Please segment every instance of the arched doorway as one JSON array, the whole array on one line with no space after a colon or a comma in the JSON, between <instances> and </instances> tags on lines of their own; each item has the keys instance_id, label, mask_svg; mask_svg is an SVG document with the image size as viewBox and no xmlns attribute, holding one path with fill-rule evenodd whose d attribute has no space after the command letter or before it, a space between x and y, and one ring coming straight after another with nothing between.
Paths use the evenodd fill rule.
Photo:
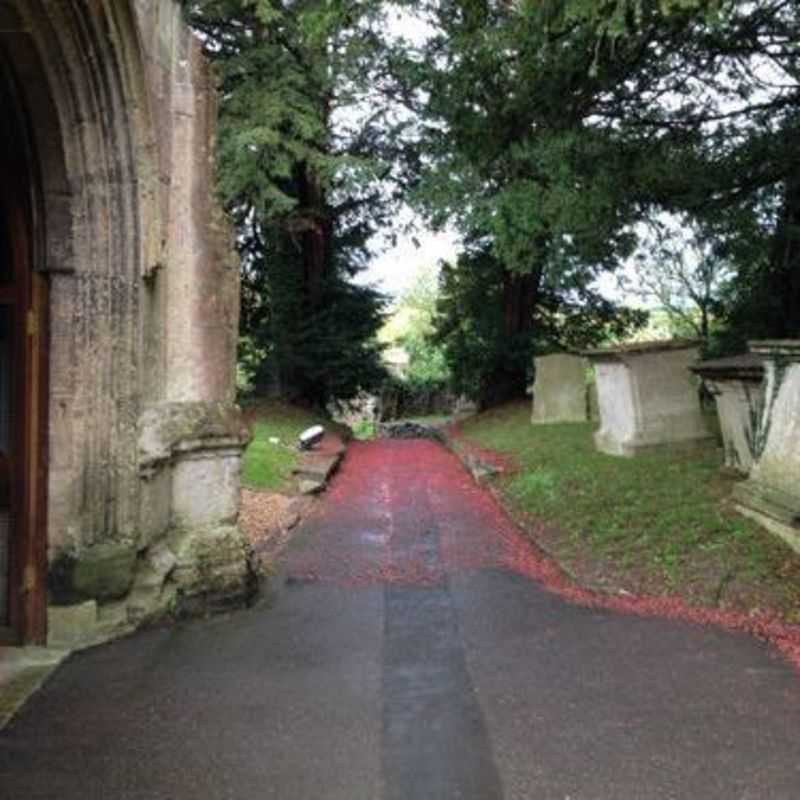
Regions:
<instances>
[{"instance_id":1,"label":"arched doorway","mask_svg":"<svg viewBox=\"0 0 800 800\"><path fill-rule=\"evenodd\" d=\"M8 642L41 640L44 633L46 598L45 467L43 433L46 366L45 354L46 280L33 269L37 213L37 189L36 170L24 114L9 65L0 58L0 175L4 176L0 184L0 641Z\"/></svg>"},{"instance_id":2,"label":"arched doorway","mask_svg":"<svg viewBox=\"0 0 800 800\"><path fill-rule=\"evenodd\" d=\"M72 646L120 634L174 607L224 596L231 604L247 597L250 581L244 543L236 525L239 455L245 437L232 403L239 281L226 224L211 192L214 111L212 76L175 0L91 2L84 0L0 0L0 307L0 386L0 416L7 419L2 472L6 490L0 513L0 638ZM203 481L221 485L196 502Z\"/></svg>"}]
</instances>

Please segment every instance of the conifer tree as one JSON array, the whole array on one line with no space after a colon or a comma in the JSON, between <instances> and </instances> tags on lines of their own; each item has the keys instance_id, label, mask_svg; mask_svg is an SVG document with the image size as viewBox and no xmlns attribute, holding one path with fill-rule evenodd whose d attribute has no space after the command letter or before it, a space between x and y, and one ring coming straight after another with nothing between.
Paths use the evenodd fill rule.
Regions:
<instances>
[{"instance_id":1,"label":"conifer tree","mask_svg":"<svg viewBox=\"0 0 800 800\"><path fill-rule=\"evenodd\" d=\"M379 382L383 375L375 334L382 321L383 298L374 290L354 283L352 278L366 265L368 240L390 217L395 200L390 186L404 177L403 124L386 104L376 108L370 97L386 72L382 4L371 0L198 0L189 4L191 19L218 68L222 95L219 140L219 188L236 225L243 272L242 330L264 356L256 380L286 398L321 404L334 397L344 399Z\"/></svg>"},{"instance_id":2,"label":"conifer tree","mask_svg":"<svg viewBox=\"0 0 800 800\"><path fill-rule=\"evenodd\" d=\"M736 269L723 310L741 335L800 336L800 247L797 166L800 161L800 7L782 0L755 0L749 3L703 0L610 0L600 3L584 0L429 0L424 9L441 33L428 44L426 86L429 116L440 121L427 138L429 167L416 197L432 219L454 221L465 234L482 239L500 271L517 277L518 292L509 292L508 313L496 317L507 338L515 332L509 320L529 324L533 341L547 341L542 322L565 316L547 309L554 299L567 305L580 298L587 310L603 306L592 287L596 277L619 268L632 253L641 223L672 213L692 220L712 244L715 253ZM468 284L466 261L457 267ZM497 276L493 285L514 284Z\"/></svg>"}]
</instances>

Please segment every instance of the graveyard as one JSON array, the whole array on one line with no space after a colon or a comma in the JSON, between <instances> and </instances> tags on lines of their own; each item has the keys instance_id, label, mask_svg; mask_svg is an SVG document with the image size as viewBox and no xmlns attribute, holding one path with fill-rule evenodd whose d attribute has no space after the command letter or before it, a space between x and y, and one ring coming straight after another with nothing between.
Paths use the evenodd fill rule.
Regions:
<instances>
[{"instance_id":1,"label":"graveyard","mask_svg":"<svg viewBox=\"0 0 800 800\"><path fill-rule=\"evenodd\" d=\"M728 798L797 797L800 629L800 5L782 0L425 0L0 0L0 639L0 795L29 800L259 798L324 800Z\"/></svg>"},{"instance_id":2,"label":"graveyard","mask_svg":"<svg viewBox=\"0 0 800 800\"><path fill-rule=\"evenodd\" d=\"M796 451L787 441L797 405L785 362L775 379L775 352L767 343L753 343L750 351L739 356L702 361L693 342L661 341L614 346L578 354L562 353L536 357L529 401L498 406L443 428L443 440L462 441L497 455L504 467L472 470L482 480L485 476L535 547L542 548L580 587L610 595L677 598L695 607L759 615L794 623L800 621L800 560L791 515L792 478L786 479L786 459ZM255 438L244 456L244 519L260 519L253 499L270 490L285 498L299 491L290 478L300 453L289 447L303 428L320 422L330 427L331 421L298 408L263 406L254 426ZM795 352L783 341L779 354ZM709 393L701 402L701 380ZM283 462L277 469L267 463L277 458ZM769 466L783 454L782 467Z\"/></svg>"},{"instance_id":3,"label":"graveyard","mask_svg":"<svg viewBox=\"0 0 800 800\"><path fill-rule=\"evenodd\" d=\"M773 610L781 617L796 622L800 617L800 599L796 588L800 579L800 555L780 539L737 512L731 496L743 478L723 470L723 448L653 450L628 458L600 452L593 441L597 424L588 421L531 426L529 404L521 403L494 409L461 426L466 440L510 456L516 465L498 481L502 499L533 540L583 585L613 594L623 593L679 596L701 606L731 608L746 612Z\"/></svg>"},{"instance_id":4,"label":"graveyard","mask_svg":"<svg viewBox=\"0 0 800 800\"><path fill-rule=\"evenodd\" d=\"M512 456L517 466L503 484L501 492L517 515L528 522L532 537L584 584L634 594L674 594L703 605L775 611L793 621L800 613L800 540L798 536L798 471L795 465L798 429L797 344L791 341L754 341L742 355L702 360L696 341L666 340L609 346L579 354L561 353L536 358L530 424L524 406L494 410L466 424L467 438Z\"/></svg>"}]
</instances>

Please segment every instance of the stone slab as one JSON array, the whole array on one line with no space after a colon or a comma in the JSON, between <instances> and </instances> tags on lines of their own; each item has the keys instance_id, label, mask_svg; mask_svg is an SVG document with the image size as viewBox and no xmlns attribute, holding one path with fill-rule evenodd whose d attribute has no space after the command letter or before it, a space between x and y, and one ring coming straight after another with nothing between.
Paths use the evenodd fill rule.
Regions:
<instances>
[{"instance_id":1,"label":"stone slab","mask_svg":"<svg viewBox=\"0 0 800 800\"><path fill-rule=\"evenodd\" d=\"M293 470L293 475L297 481L298 491L304 495L317 494L326 488L327 483L339 467L346 452L346 445L340 436L334 433L327 432L319 445L312 451L303 451L297 465Z\"/></svg>"},{"instance_id":2,"label":"stone slab","mask_svg":"<svg viewBox=\"0 0 800 800\"><path fill-rule=\"evenodd\" d=\"M782 342L775 343L753 343L752 347L765 356L765 387L762 413L754 436L756 459L747 481L738 484L734 490L734 499L741 512L757 520L769 530L778 535L794 549L800 551L800 342Z\"/></svg>"},{"instance_id":3,"label":"stone slab","mask_svg":"<svg viewBox=\"0 0 800 800\"><path fill-rule=\"evenodd\" d=\"M735 486L733 495L737 511L755 521L788 544L794 550L800 554L800 507L796 499L785 495L781 498L777 493L746 483Z\"/></svg>"},{"instance_id":4,"label":"stone slab","mask_svg":"<svg viewBox=\"0 0 800 800\"><path fill-rule=\"evenodd\" d=\"M82 550L76 557L72 579L74 588L79 594L102 601L119 599L127 593L133 582L137 555L135 546L127 542L104 542Z\"/></svg>"},{"instance_id":5,"label":"stone slab","mask_svg":"<svg viewBox=\"0 0 800 800\"><path fill-rule=\"evenodd\" d=\"M587 420L587 388L586 379L587 363L585 359L578 356L567 354L553 354L535 358L535 382L533 388L533 404L531 422L535 424L570 422L583 422Z\"/></svg>"},{"instance_id":6,"label":"stone slab","mask_svg":"<svg viewBox=\"0 0 800 800\"><path fill-rule=\"evenodd\" d=\"M338 466L341 459L341 455L333 455L329 456L320 456L304 458L298 466L293 470L293 474L299 478L303 478L314 480L326 481L332 474Z\"/></svg>"},{"instance_id":7,"label":"stone slab","mask_svg":"<svg viewBox=\"0 0 800 800\"><path fill-rule=\"evenodd\" d=\"M301 495L313 495L321 493L326 487L325 481L305 478L298 481L298 484L297 488Z\"/></svg>"},{"instance_id":8,"label":"stone slab","mask_svg":"<svg viewBox=\"0 0 800 800\"><path fill-rule=\"evenodd\" d=\"M597 449L613 455L628 456L656 447L695 447L711 443L712 437L703 420L698 393L688 369L698 358L697 344L683 339L662 342L640 343L613 348L585 352L595 366L601 425L595 436Z\"/></svg>"},{"instance_id":9,"label":"stone slab","mask_svg":"<svg viewBox=\"0 0 800 800\"><path fill-rule=\"evenodd\" d=\"M97 635L98 607L96 601L90 600L83 603L67 606L48 606L48 645L52 647L70 649L83 646L93 641Z\"/></svg>"},{"instance_id":10,"label":"stone slab","mask_svg":"<svg viewBox=\"0 0 800 800\"><path fill-rule=\"evenodd\" d=\"M51 673L68 656L69 650L65 649L37 647L0 647L0 730L6 725L34 692L40 687Z\"/></svg>"},{"instance_id":11,"label":"stone slab","mask_svg":"<svg viewBox=\"0 0 800 800\"><path fill-rule=\"evenodd\" d=\"M764 357L758 354L749 353L735 356L701 362L690 367L691 371L702 378L707 388L714 397L723 440L726 468L748 475L753 465L756 445L755 439L758 421L763 411L764 397Z\"/></svg>"},{"instance_id":12,"label":"stone slab","mask_svg":"<svg viewBox=\"0 0 800 800\"><path fill-rule=\"evenodd\" d=\"M713 380L745 380L762 381L764 374L764 355L753 353L746 353L734 356L703 361L690 366L690 370L701 377Z\"/></svg>"}]
</instances>

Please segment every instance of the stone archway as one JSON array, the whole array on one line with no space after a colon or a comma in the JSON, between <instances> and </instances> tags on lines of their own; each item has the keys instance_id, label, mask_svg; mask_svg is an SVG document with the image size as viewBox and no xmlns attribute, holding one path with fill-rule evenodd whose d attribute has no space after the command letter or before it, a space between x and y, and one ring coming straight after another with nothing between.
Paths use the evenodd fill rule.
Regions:
<instances>
[{"instance_id":1,"label":"stone archway","mask_svg":"<svg viewBox=\"0 0 800 800\"><path fill-rule=\"evenodd\" d=\"M49 301L39 310L39 330L49 334L46 363L50 378L37 431L40 468L28 478L38 525L25 575L13 589L29 608L18 626L23 639L78 644L124 632L150 616L220 595L228 602L247 594L246 555L236 528L239 454L245 436L232 405L235 342L238 313L238 276L231 259L230 238L210 192L214 111L212 83L199 46L185 26L175 0L0 0L0 54L16 87L25 120L32 186L30 267L37 283L49 286ZM196 508L195 487L220 486Z\"/></svg>"}]
</instances>

